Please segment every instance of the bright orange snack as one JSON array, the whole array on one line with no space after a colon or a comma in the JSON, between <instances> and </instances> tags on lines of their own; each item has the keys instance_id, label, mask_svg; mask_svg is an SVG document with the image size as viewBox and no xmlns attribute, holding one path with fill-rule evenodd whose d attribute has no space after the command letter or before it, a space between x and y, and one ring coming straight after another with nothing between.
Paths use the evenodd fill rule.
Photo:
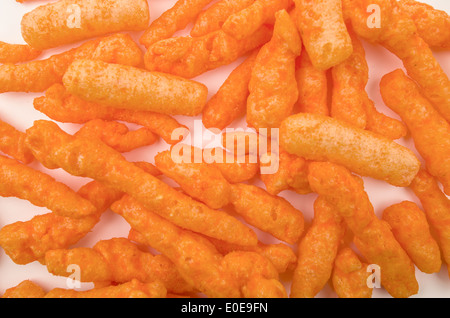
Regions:
<instances>
[{"instance_id":1,"label":"bright orange snack","mask_svg":"<svg viewBox=\"0 0 450 318\"><path fill-rule=\"evenodd\" d=\"M442 264L440 252L438 244L431 235L427 219L425 214L415 203L408 201L404 201L390 206L384 210L382 218L389 224L396 239L407 253L416 266L423 272L431 274L432 273L439 272Z\"/></svg>"},{"instance_id":2,"label":"bright orange snack","mask_svg":"<svg viewBox=\"0 0 450 318\"><path fill-rule=\"evenodd\" d=\"M52 119L64 123L74 123L83 124L92 120L101 119L107 121L123 121L136 124L143 126L155 134L160 136L167 143L172 144L180 141L172 139L172 132L176 129L184 127L173 118L171 116L148 111L135 111L104 106L96 103L91 103L68 93L63 84L55 84L46 91L45 96L39 97L34 99L34 107L45 114Z\"/></svg>"},{"instance_id":3,"label":"bright orange snack","mask_svg":"<svg viewBox=\"0 0 450 318\"><path fill-rule=\"evenodd\" d=\"M372 273L367 271L369 264L361 262L357 255L351 248L345 247L340 250L336 256L332 278L332 285L339 298L371 298L372 296L373 289L368 286L367 281Z\"/></svg>"},{"instance_id":4,"label":"bright orange snack","mask_svg":"<svg viewBox=\"0 0 450 318\"><path fill-rule=\"evenodd\" d=\"M298 258L293 277L290 296L292 298L314 298L322 289L331 277L335 258L342 240L345 229L342 218L335 208L326 201L323 197L319 196L314 203L314 217L311 225L299 244L298 251Z\"/></svg>"},{"instance_id":5,"label":"bright orange snack","mask_svg":"<svg viewBox=\"0 0 450 318\"><path fill-rule=\"evenodd\" d=\"M386 105L394 111L398 113L407 126L410 132L417 150L425 161L427 170L443 184L445 193L450 194L450 123L445 120L427 99L421 94L421 90L414 81L406 76L402 70L399 69L384 76L380 82L381 94Z\"/></svg>"},{"instance_id":6,"label":"bright orange snack","mask_svg":"<svg viewBox=\"0 0 450 318\"><path fill-rule=\"evenodd\" d=\"M413 0L402 0L398 2L398 4L403 12L413 19L420 37L432 48L442 48L446 49L450 48L450 16L445 11L437 10L430 5Z\"/></svg>"},{"instance_id":7,"label":"bright orange snack","mask_svg":"<svg viewBox=\"0 0 450 318\"><path fill-rule=\"evenodd\" d=\"M304 230L304 220L302 212L294 208L288 201L281 197L271 195L263 189L256 186L241 183L232 185L231 203L238 214L243 217L246 222L265 232L269 233L279 240L286 242L290 244L294 244L298 241Z\"/></svg>"},{"instance_id":8,"label":"bright orange snack","mask_svg":"<svg viewBox=\"0 0 450 318\"><path fill-rule=\"evenodd\" d=\"M259 166L258 162L252 162L252 161L249 155L245 155L242 159L220 148L216 148L215 151L219 152L223 152L223 162L213 162L212 165L219 169L222 174L226 180L230 183L239 183L248 181L252 179L259 174Z\"/></svg>"},{"instance_id":9,"label":"bright orange snack","mask_svg":"<svg viewBox=\"0 0 450 318\"><path fill-rule=\"evenodd\" d=\"M293 0L255 0L253 3L239 11L230 15L221 27L223 31L239 40L252 36L261 26L274 20L274 13L281 10L288 10L293 4Z\"/></svg>"},{"instance_id":10,"label":"bright orange snack","mask_svg":"<svg viewBox=\"0 0 450 318\"><path fill-rule=\"evenodd\" d=\"M282 120L290 115L298 98L298 91L295 76L295 59L300 55L302 47L300 36L297 31L293 22L286 10L280 10L275 14L276 20L272 39L260 49L253 68L249 88L250 92L247 103L247 123L252 127L257 129L262 128L278 128Z\"/></svg>"},{"instance_id":11,"label":"bright orange snack","mask_svg":"<svg viewBox=\"0 0 450 318\"><path fill-rule=\"evenodd\" d=\"M0 181L0 195L4 197L16 197L26 200L39 207L46 207L54 213L58 215L78 218L87 216L94 213L96 209L90 202L77 195L74 191L64 184L55 180L51 176L22 164L15 160L0 156Z\"/></svg>"},{"instance_id":12,"label":"bright orange snack","mask_svg":"<svg viewBox=\"0 0 450 318\"><path fill-rule=\"evenodd\" d=\"M257 241L256 235L253 231L238 220L222 211L210 209L205 205L181 193L125 159L121 154L97 140L71 136L60 129L55 123L41 120L36 122L27 132L27 144L40 162L49 169L62 168L69 173L76 176L90 177L111 186L116 189L131 195L147 207L181 227L223 240L244 245L255 245Z\"/></svg>"},{"instance_id":13,"label":"bright orange snack","mask_svg":"<svg viewBox=\"0 0 450 318\"><path fill-rule=\"evenodd\" d=\"M25 134L22 132L17 130L12 126L7 123L0 120L0 151L20 161L25 164L31 163L34 159L32 154L25 144Z\"/></svg>"},{"instance_id":14,"label":"bright orange snack","mask_svg":"<svg viewBox=\"0 0 450 318\"><path fill-rule=\"evenodd\" d=\"M29 45L13 44L7 43L0 41L0 63L4 64L9 63L15 64L17 63L29 61L34 59L38 57L42 53L41 51L31 47Z\"/></svg>"},{"instance_id":15,"label":"bright orange snack","mask_svg":"<svg viewBox=\"0 0 450 318\"><path fill-rule=\"evenodd\" d=\"M349 57L352 52L352 45L351 40L344 22L342 11L342 5L340 0L328 0L319 2L311 0L295 0L296 9L298 14L297 25L300 31L304 45L313 65L320 70L325 70L340 63Z\"/></svg>"},{"instance_id":16,"label":"bright orange snack","mask_svg":"<svg viewBox=\"0 0 450 318\"><path fill-rule=\"evenodd\" d=\"M138 246L134 244L125 238L114 238L109 240L103 240L98 242L91 248L56 249L47 251L45 255L45 264L49 272L58 276L69 276L71 273L67 271L67 267L72 264L80 265L80 282L112 282L120 284L128 282L136 279L144 283L149 283L158 280L166 287L168 291L175 293L183 293L192 292L193 288L184 281L178 273L174 265L168 258L163 255L154 255L150 253L139 250Z\"/></svg>"},{"instance_id":17,"label":"bright orange snack","mask_svg":"<svg viewBox=\"0 0 450 318\"><path fill-rule=\"evenodd\" d=\"M264 44L270 40L272 32L269 27L263 26L250 37L241 40L237 40L221 30L209 33L200 37L175 37L168 39L159 41L150 46L144 56L145 67L151 71L157 71L177 75L186 78L192 78L224 65L227 65Z\"/></svg>"},{"instance_id":18,"label":"bright orange snack","mask_svg":"<svg viewBox=\"0 0 450 318\"><path fill-rule=\"evenodd\" d=\"M83 59L78 59L71 64L63 78L64 85L69 93L91 102L99 103L106 106L136 110L152 111L169 115L176 115L195 116L200 114L206 103L208 91L207 87L200 83L172 75L155 72L150 72L134 67Z\"/></svg>"},{"instance_id":19,"label":"bright orange snack","mask_svg":"<svg viewBox=\"0 0 450 318\"><path fill-rule=\"evenodd\" d=\"M221 29L223 25L230 15L238 12L251 5L255 0L220 0L201 12L196 19L190 33L191 37L197 37L202 36L207 34Z\"/></svg>"},{"instance_id":20,"label":"bright orange snack","mask_svg":"<svg viewBox=\"0 0 450 318\"><path fill-rule=\"evenodd\" d=\"M411 150L394 142L387 138L369 131L360 129L330 117L305 113L294 115L286 119L280 127L280 146L289 153L302 157L308 160L321 161L330 161L342 165L363 176L368 176L385 181L396 186L408 186L417 173L420 167L420 162Z\"/></svg>"},{"instance_id":21,"label":"bright orange snack","mask_svg":"<svg viewBox=\"0 0 450 318\"><path fill-rule=\"evenodd\" d=\"M217 128L222 130L232 123L233 121L246 113L247 100L249 93L249 83L251 78L252 70L255 64L256 58L258 51L255 51L242 63L233 70L219 89L207 103L203 111L202 121L206 128Z\"/></svg>"},{"instance_id":22,"label":"bright orange snack","mask_svg":"<svg viewBox=\"0 0 450 318\"><path fill-rule=\"evenodd\" d=\"M158 42L160 40L170 38L176 31L184 29L190 22L194 21L203 8L213 0L178 0L173 7L165 11L162 15L152 22L141 37L139 42L147 48L154 43Z\"/></svg>"},{"instance_id":23,"label":"bright orange snack","mask_svg":"<svg viewBox=\"0 0 450 318\"><path fill-rule=\"evenodd\" d=\"M33 282L29 280L25 280L18 285L14 287L7 289L1 298L40 298L44 297L46 293L45 292L40 286Z\"/></svg>"},{"instance_id":24,"label":"bright orange snack","mask_svg":"<svg viewBox=\"0 0 450 318\"><path fill-rule=\"evenodd\" d=\"M62 82L62 78L70 64L76 59L81 58L99 59L106 62L138 66L142 64L143 54L141 50L128 34L115 34L110 36L89 41L78 47L62 53L54 55L47 59L34 61L29 62L17 65L7 64L0 66L0 93L7 92L42 92L54 84Z\"/></svg>"},{"instance_id":25,"label":"bright orange snack","mask_svg":"<svg viewBox=\"0 0 450 318\"><path fill-rule=\"evenodd\" d=\"M418 174L411 184L410 186L414 193L419 198L431 227L437 235L437 240L440 247L443 259L449 269L450 259L450 200L444 195L435 179L430 174L424 170L420 170ZM449 277L450 275L450 268L449 270Z\"/></svg>"},{"instance_id":26,"label":"bright orange snack","mask_svg":"<svg viewBox=\"0 0 450 318\"><path fill-rule=\"evenodd\" d=\"M124 31L141 31L147 28L150 18L148 4L146 0L90 0L86 1L72 0L63 0L56 2L47 4L40 6L24 15L21 22L22 34L25 41L31 46L37 49L44 50L98 36L103 36L112 33Z\"/></svg>"},{"instance_id":27,"label":"bright orange snack","mask_svg":"<svg viewBox=\"0 0 450 318\"><path fill-rule=\"evenodd\" d=\"M130 131L127 126L121 123L113 121L106 121L99 119L95 119L86 123L75 135L90 138L98 138L106 144L119 152L126 153L138 148L151 145L156 142L157 138L148 128L141 128L137 130Z\"/></svg>"},{"instance_id":28,"label":"bright orange snack","mask_svg":"<svg viewBox=\"0 0 450 318\"><path fill-rule=\"evenodd\" d=\"M392 297L399 298L408 297L418 292L418 283L415 277L415 266L395 238L388 223L377 218L372 205L364 189L362 181L352 174L344 167L328 162L314 162L309 164L309 180L312 190L325 198L340 214L354 235L354 242L356 247L370 264L380 265L381 275L381 283Z\"/></svg>"}]
</instances>

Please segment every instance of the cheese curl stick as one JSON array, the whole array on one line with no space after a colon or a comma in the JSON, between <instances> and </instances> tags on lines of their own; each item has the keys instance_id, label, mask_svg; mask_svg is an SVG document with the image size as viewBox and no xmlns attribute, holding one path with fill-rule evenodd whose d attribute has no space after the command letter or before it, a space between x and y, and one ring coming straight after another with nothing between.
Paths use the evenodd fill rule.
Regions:
<instances>
[{"instance_id":1,"label":"cheese curl stick","mask_svg":"<svg viewBox=\"0 0 450 318\"><path fill-rule=\"evenodd\" d=\"M28 298L40 298L44 297L46 293L40 286L33 282L29 280L25 280L18 285L14 287L7 289L1 298L19 298L23 299Z\"/></svg>"},{"instance_id":2,"label":"cheese curl stick","mask_svg":"<svg viewBox=\"0 0 450 318\"><path fill-rule=\"evenodd\" d=\"M375 264L380 267L381 275L381 283L392 297L399 298L408 297L418 292L418 283L415 277L415 266L395 238L388 223L377 218L372 205L364 189L362 181L352 174L344 167L328 162L314 162L309 164L309 181L313 191L324 197L340 214L354 235L354 242L357 248L370 264Z\"/></svg>"},{"instance_id":3,"label":"cheese curl stick","mask_svg":"<svg viewBox=\"0 0 450 318\"><path fill-rule=\"evenodd\" d=\"M72 63L63 77L63 82L68 92L79 97L91 102L101 103L106 106L136 110L152 111L169 115L176 115L195 116L200 114L206 103L208 88L203 84L172 75L155 72L150 72L134 67L83 59L79 59Z\"/></svg>"},{"instance_id":4,"label":"cheese curl stick","mask_svg":"<svg viewBox=\"0 0 450 318\"><path fill-rule=\"evenodd\" d=\"M342 11L342 5L340 0L328 0L319 2L311 0L295 0L296 8L298 16L297 25L300 31L306 49L313 65L319 69L324 70L340 63L349 57L352 52L352 45L351 40L344 22Z\"/></svg>"},{"instance_id":5,"label":"cheese curl stick","mask_svg":"<svg viewBox=\"0 0 450 318\"><path fill-rule=\"evenodd\" d=\"M420 162L410 150L384 137L369 131L356 128L345 123L329 117L306 113L291 116L284 121L280 128L280 146L288 152L309 160L324 161L330 161L344 166L356 173L382 180L396 186L408 186L417 173L420 167Z\"/></svg>"},{"instance_id":6,"label":"cheese curl stick","mask_svg":"<svg viewBox=\"0 0 450 318\"><path fill-rule=\"evenodd\" d=\"M11 44L0 41L0 63L4 64L9 63L15 64L17 63L29 61L34 59L38 57L41 53L41 51L31 47L27 45L15 44Z\"/></svg>"},{"instance_id":7,"label":"cheese curl stick","mask_svg":"<svg viewBox=\"0 0 450 318\"><path fill-rule=\"evenodd\" d=\"M445 120L435 109L431 103L422 95L420 90L414 81L406 76L401 69L399 69L384 76L380 82L381 94L386 105L398 114L406 124L410 132L417 150L425 161L427 170L443 184L445 193L450 194L450 123Z\"/></svg>"},{"instance_id":8,"label":"cheese curl stick","mask_svg":"<svg viewBox=\"0 0 450 318\"><path fill-rule=\"evenodd\" d=\"M148 48L152 44L161 40L171 37L176 31L184 29L190 22L194 21L203 8L213 0L178 0L173 7L167 10L159 17L149 25L140 39L140 43Z\"/></svg>"},{"instance_id":9,"label":"cheese curl stick","mask_svg":"<svg viewBox=\"0 0 450 318\"><path fill-rule=\"evenodd\" d=\"M21 22L22 36L27 43L34 48L44 50L94 37L122 31L142 31L148 26L149 20L149 10L147 1L143 0L86 0L82 1L78 0L61 0L56 2L40 6L24 15Z\"/></svg>"},{"instance_id":10,"label":"cheese curl stick","mask_svg":"<svg viewBox=\"0 0 450 318\"><path fill-rule=\"evenodd\" d=\"M25 164L31 163L35 159L25 144L25 134L17 130L12 126L7 123L0 120L0 151L20 161Z\"/></svg>"},{"instance_id":11,"label":"cheese curl stick","mask_svg":"<svg viewBox=\"0 0 450 318\"><path fill-rule=\"evenodd\" d=\"M178 191L126 160L122 155L98 140L71 136L60 129L55 123L41 120L36 122L27 132L27 143L35 156L49 169L62 168L72 175L89 177L111 186L116 189L131 195L147 207L155 211L172 222L187 229L230 242L239 243L246 245L255 245L257 241L256 235L252 230L236 219L222 211L213 210Z\"/></svg>"},{"instance_id":12,"label":"cheese curl stick","mask_svg":"<svg viewBox=\"0 0 450 318\"><path fill-rule=\"evenodd\" d=\"M295 76L295 64L296 58L300 55L302 47L300 36L292 20L286 10L281 10L275 13L276 19L273 35L271 40L261 48L256 58L249 84L249 89L250 93L247 102L247 121L250 126L257 129L262 128L278 128L283 119L291 115L294 105L298 98L298 91Z\"/></svg>"},{"instance_id":13,"label":"cheese curl stick","mask_svg":"<svg viewBox=\"0 0 450 318\"><path fill-rule=\"evenodd\" d=\"M75 59L80 58L100 59L106 62L138 66L142 63L142 51L128 34L116 34L104 38L92 40L85 43L78 47L62 53L54 55L44 60L37 60L17 65L7 64L0 66L0 93L7 92L42 92L54 84L61 83L64 74L69 66Z\"/></svg>"}]
</instances>

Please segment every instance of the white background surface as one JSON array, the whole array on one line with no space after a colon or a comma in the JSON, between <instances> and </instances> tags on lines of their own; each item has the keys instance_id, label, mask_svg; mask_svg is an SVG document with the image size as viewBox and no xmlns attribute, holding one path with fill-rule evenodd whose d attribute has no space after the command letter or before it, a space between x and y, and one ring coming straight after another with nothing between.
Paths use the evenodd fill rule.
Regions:
<instances>
[{"instance_id":1,"label":"white background surface","mask_svg":"<svg viewBox=\"0 0 450 318\"><path fill-rule=\"evenodd\" d=\"M0 247L0 296L8 288L15 286L25 279L33 280L47 290L57 287L67 288L66 278L53 276L47 272L46 267L37 262L23 266L14 264ZM49 119L33 108L33 99L43 94L6 93L0 95L0 118L24 132L36 119ZM375 102L378 110L396 118L400 118L384 106L379 91L379 81L383 75L398 68L402 68L401 62L384 48L364 43L368 62L370 67L370 78L367 88L369 95ZM36 1L26 4L20 4L12 0L3 0L0 4L0 41L24 44L20 30L20 23L22 15L41 4L55 1ZM379 217L386 207L404 200L409 200L421 204L409 189L397 188L373 179L365 178L366 190ZM117 237L127 237L130 226L119 216L109 211L103 214L101 221L93 230L75 246L91 247L99 240ZM13 198L0 198L0 227L18 221L27 221L36 215L48 213L48 209L35 207L26 201ZM416 274L420 287L419 294L412 297L450 297L450 280L447 274L447 269L444 264L440 273L426 274L416 270ZM195 79L208 86L211 96L216 92L227 76L243 59L239 60L232 64L201 75ZM288 190L279 194L287 199L297 208L303 212L307 221L311 220L313 214L312 207L316 194L298 195ZM75 191L90 180L71 176L61 170L47 170L37 163L30 165L47 173L72 187ZM153 163L153 158L156 153L169 147L161 140L156 144L125 154L130 160L146 160ZM173 0L149 0L151 21L155 19L165 10L171 7L177 1ZM446 72L450 75L450 52L435 52L436 57ZM438 9L450 12L450 2L446 0L422 0ZM330 286L326 286L317 297L336 297ZM44 58L72 47L72 45L44 52L40 58ZM70 134L79 129L80 125L58 124ZM390 297L384 289L375 289L372 297ZM412 141L408 138L396 141L415 151ZM191 128L193 119L185 117L176 117L180 122ZM231 125L235 127L245 127L245 120L243 119ZM94 286L85 282L81 289L88 289ZM134 38L138 40L140 33L134 33ZM255 184L265 187L260 181ZM287 279L286 286L289 290L289 284ZM182 30L179 34L185 34Z\"/></svg>"}]
</instances>

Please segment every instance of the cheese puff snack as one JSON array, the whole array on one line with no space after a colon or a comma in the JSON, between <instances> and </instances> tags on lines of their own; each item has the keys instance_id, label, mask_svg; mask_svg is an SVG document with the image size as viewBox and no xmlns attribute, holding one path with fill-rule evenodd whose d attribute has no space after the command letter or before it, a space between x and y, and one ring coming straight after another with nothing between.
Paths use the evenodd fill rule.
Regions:
<instances>
[{"instance_id":1,"label":"cheese puff snack","mask_svg":"<svg viewBox=\"0 0 450 318\"><path fill-rule=\"evenodd\" d=\"M280 146L288 152L309 160L322 161L330 161L344 166L356 173L385 181L396 186L408 186L417 173L420 167L420 162L411 150L394 142L387 138L369 131L360 129L330 117L313 114L301 113L287 118L280 127Z\"/></svg>"},{"instance_id":2,"label":"cheese puff snack","mask_svg":"<svg viewBox=\"0 0 450 318\"><path fill-rule=\"evenodd\" d=\"M106 121L99 119L94 119L85 124L75 135L79 136L83 136L87 138L98 138L111 147L119 152L125 153L141 147L152 145L156 142L157 138L149 129L143 128L133 131L129 131L128 127L121 123L113 121Z\"/></svg>"},{"instance_id":3,"label":"cheese puff snack","mask_svg":"<svg viewBox=\"0 0 450 318\"><path fill-rule=\"evenodd\" d=\"M95 207L88 201L82 198L67 186L65 184L58 182L50 176L44 173L22 164L15 160L0 156L0 195L4 197L17 197L21 199L27 200L34 205L41 207L46 207L57 215L79 218L95 213Z\"/></svg>"},{"instance_id":4,"label":"cheese puff snack","mask_svg":"<svg viewBox=\"0 0 450 318\"><path fill-rule=\"evenodd\" d=\"M367 271L369 264L361 262L357 255L351 248L345 247L339 251L336 257L332 277L332 285L339 298L371 298L372 296L373 289L368 287L367 281L372 273Z\"/></svg>"},{"instance_id":5,"label":"cheese puff snack","mask_svg":"<svg viewBox=\"0 0 450 318\"><path fill-rule=\"evenodd\" d=\"M65 289L57 288L53 289L46 294L44 298L93 298L97 299L102 298L165 298L167 295L167 291L163 284L159 281L156 281L148 283L143 283L134 279L134 280L115 286L111 286L93 289L85 291L78 291L71 289Z\"/></svg>"},{"instance_id":6,"label":"cheese puff snack","mask_svg":"<svg viewBox=\"0 0 450 318\"><path fill-rule=\"evenodd\" d=\"M295 63L296 57L300 55L302 47L300 36L297 31L293 22L286 10L281 10L275 14L276 20L272 39L262 47L257 56L252 72L249 88L250 92L247 103L247 121L250 126L257 129L262 128L278 128L282 120L290 115L298 98L298 91L295 76Z\"/></svg>"},{"instance_id":7,"label":"cheese puff snack","mask_svg":"<svg viewBox=\"0 0 450 318\"><path fill-rule=\"evenodd\" d=\"M251 36L242 40L238 40L227 34L221 30L209 33L200 37L175 37L159 41L150 46L144 56L144 60L146 68L151 71L157 71L176 75L188 78L193 78L206 72L231 63L247 53L252 51L270 40L272 32L270 28L263 26Z\"/></svg>"},{"instance_id":8,"label":"cheese puff snack","mask_svg":"<svg viewBox=\"0 0 450 318\"><path fill-rule=\"evenodd\" d=\"M204 203L212 209L219 209L229 204L231 196L231 186L223 176L220 170L215 167L202 162L197 163L193 161L188 163L184 162L178 162L174 161L174 157L170 151L164 151L159 153L155 157L155 165L162 173L176 181L184 191L192 197Z\"/></svg>"},{"instance_id":9,"label":"cheese puff snack","mask_svg":"<svg viewBox=\"0 0 450 318\"><path fill-rule=\"evenodd\" d=\"M328 100L328 83L326 71L318 69L312 64L307 52L303 48L301 55L297 58L296 71L296 79L298 88L299 97L294 109L298 112L315 113L328 116L329 115Z\"/></svg>"},{"instance_id":10,"label":"cheese puff snack","mask_svg":"<svg viewBox=\"0 0 450 318\"><path fill-rule=\"evenodd\" d=\"M444 11L438 10L427 4L412 0L402 0L398 2L398 4L403 12L413 19L420 37L432 48L437 48L450 49L450 16Z\"/></svg>"},{"instance_id":11,"label":"cheese puff snack","mask_svg":"<svg viewBox=\"0 0 450 318\"><path fill-rule=\"evenodd\" d=\"M38 57L41 53L41 51L31 47L27 45L15 44L11 44L0 41L0 63L6 64L7 63L15 64L17 63L29 61L34 59Z\"/></svg>"},{"instance_id":12,"label":"cheese puff snack","mask_svg":"<svg viewBox=\"0 0 450 318\"><path fill-rule=\"evenodd\" d=\"M138 246L124 238L112 238L114 239L100 241L94 245L92 249L88 248L60 249L47 251L45 255L45 264L49 272L54 275L63 276L68 276L72 273L67 272L67 267L71 264L76 264L80 266L81 282L106 282L110 281L121 284L136 279L144 283L148 283L158 280L163 283L167 290L176 293L184 293L193 291L192 286L188 285L179 275L173 263L163 255L153 255L150 253L139 250Z\"/></svg>"},{"instance_id":13,"label":"cheese puff snack","mask_svg":"<svg viewBox=\"0 0 450 318\"><path fill-rule=\"evenodd\" d=\"M7 290L5 292L2 296L2 298L22 298L20 299L29 298L40 298L44 297L46 293L40 286L33 282L29 280L25 280L18 285Z\"/></svg>"},{"instance_id":14,"label":"cheese puff snack","mask_svg":"<svg viewBox=\"0 0 450 318\"><path fill-rule=\"evenodd\" d=\"M21 22L22 34L23 38L30 46L41 50L53 48L62 45L76 42L98 36L103 36L107 34L124 31L141 31L148 27L149 20L149 10L147 1L143 0L87 0L83 1L77 0L62 0L55 2L40 6L24 15Z\"/></svg>"},{"instance_id":15,"label":"cheese puff snack","mask_svg":"<svg viewBox=\"0 0 450 318\"><path fill-rule=\"evenodd\" d=\"M425 213L414 203L409 201L404 201L391 206L385 209L382 217L390 226L394 235L403 248L408 254L413 262L421 271L429 274L439 272L442 264L439 247L431 234Z\"/></svg>"},{"instance_id":16,"label":"cheese puff snack","mask_svg":"<svg viewBox=\"0 0 450 318\"><path fill-rule=\"evenodd\" d=\"M380 82L381 94L386 105L394 111L398 113L407 126L410 132L417 150L425 161L427 170L443 184L445 193L450 194L450 123L445 120L435 109L431 103L421 93L420 89L413 80L407 77L402 70L399 69L384 76Z\"/></svg>"},{"instance_id":17,"label":"cheese puff snack","mask_svg":"<svg viewBox=\"0 0 450 318\"><path fill-rule=\"evenodd\" d=\"M64 85L69 93L91 102L100 103L106 106L136 110L152 111L169 115L176 115L195 116L200 114L206 103L208 91L207 87L200 83L171 75L155 72L150 72L134 67L116 64L112 64L94 60L78 59L71 64L63 78Z\"/></svg>"},{"instance_id":18,"label":"cheese puff snack","mask_svg":"<svg viewBox=\"0 0 450 318\"><path fill-rule=\"evenodd\" d=\"M281 197L271 195L263 189L256 186L242 183L232 185L231 203L238 214L243 217L246 222L265 232L269 233L279 240L292 244L296 243L302 234L304 229L304 220L302 212L294 208L288 201Z\"/></svg>"},{"instance_id":19,"label":"cheese puff snack","mask_svg":"<svg viewBox=\"0 0 450 318\"><path fill-rule=\"evenodd\" d=\"M201 12L196 19L191 31L190 34L193 37L197 37L202 36L215 31L220 30L227 19L233 14L238 12L251 5L255 0L220 0Z\"/></svg>"},{"instance_id":20,"label":"cheese puff snack","mask_svg":"<svg viewBox=\"0 0 450 318\"><path fill-rule=\"evenodd\" d=\"M259 166L258 162L251 162L251 159L249 155L246 155L241 158L226 151L226 150L219 148L215 148L214 151L223 153L223 162L214 162L210 164L219 169L222 174L226 180L230 183L239 183L248 181L252 179L259 174Z\"/></svg>"},{"instance_id":21,"label":"cheese puff snack","mask_svg":"<svg viewBox=\"0 0 450 318\"><path fill-rule=\"evenodd\" d=\"M319 196L314 203L314 217L313 222L299 244L298 251L298 259L293 278L290 297L293 298L314 298L319 291L323 288L330 278L332 273L334 261L343 237L345 229L342 218L335 208L327 202L324 198Z\"/></svg>"},{"instance_id":22,"label":"cheese puff snack","mask_svg":"<svg viewBox=\"0 0 450 318\"><path fill-rule=\"evenodd\" d=\"M304 45L313 65L320 70L325 70L340 63L349 57L352 52L352 45L351 40L344 22L342 11L342 5L340 0L328 0L319 2L311 0L295 0L296 9L298 14L297 25L300 31Z\"/></svg>"},{"instance_id":23,"label":"cheese puff snack","mask_svg":"<svg viewBox=\"0 0 450 318\"><path fill-rule=\"evenodd\" d=\"M244 245L255 245L257 241L256 235L253 231L238 220L222 211L214 210L176 190L128 161L119 153L98 140L71 136L60 129L55 123L41 120L36 122L27 132L27 145L32 149L33 155L49 169L61 168L73 175L93 178L123 192L128 193L134 197L148 208L184 228L199 232L205 235Z\"/></svg>"},{"instance_id":24,"label":"cheese puff snack","mask_svg":"<svg viewBox=\"0 0 450 318\"><path fill-rule=\"evenodd\" d=\"M340 214L354 235L354 243L357 248L370 264L380 265L381 275L381 283L392 297L399 298L410 297L418 292L418 283L415 277L415 266L395 238L388 223L376 217L373 207L361 182L344 167L331 163L314 162L309 165L309 181L313 191L324 197Z\"/></svg>"},{"instance_id":25,"label":"cheese puff snack","mask_svg":"<svg viewBox=\"0 0 450 318\"><path fill-rule=\"evenodd\" d=\"M142 52L135 42L131 38L128 34L116 34L107 37L93 40L86 42L78 47L62 53L54 55L44 60L33 61L17 65L7 64L0 66L0 93L7 92L42 92L54 84L62 82L62 78L70 64L76 59L81 58L95 58L100 59L106 62L123 64L137 66L142 63Z\"/></svg>"},{"instance_id":26,"label":"cheese puff snack","mask_svg":"<svg viewBox=\"0 0 450 318\"><path fill-rule=\"evenodd\" d=\"M20 161L25 164L31 163L34 159L32 154L25 144L25 134L17 130L12 126L7 123L0 120L0 151Z\"/></svg>"},{"instance_id":27,"label":"cheese puff snack","mask_svg":"<svg viewBox=\"0 0 450 318\"><path fill-rule=\"evenodd\" d=\"M170 38L176 31L184 29L190 22L194 21L203 8L211 2L211 0L178 0L173 7L162 13L162 15L152 22L141 37L139 42L147 48L152 44L157 42L160 40Z\"/></svg>"},{"instance_id":28,"label":"cheese puff snack","mask_svg":"<svg viewBox=\"0 0 450 318\"><path fill-rule=\"evenodd\" d=\"M444 195L435 179L430 174L424 170L420 170L418 174L411 184L411 188L420 201L426 214L428 222L436 234L438 243L440 247L443 259L447 265L450 274L450 200Z\"/></svg>"},{"instance_id":29,"label":"cheese puff snack","mask_svg":"<svg viewBox=\"0 0 450 318\"><path fill-rule=\"evenodd\" d=\"M258 51L255 51L242 63L233 70L219 89L207 103L203 111L202 121L206 128L217 128L222 130L232 123L233 121L246 113L247 100L249 93L249 84L253 67L255 64L256 58Z\"/></svg>"},{"instance_id":30,"label":"cheese puff snack","mask_svg":"<svg viewBox=\"0 0 450 318\"><path fill-rule=\"evenodd\" d=\"M264 24L269 23L274 20L274 13L281 10L287 10L292 6L293 2L292 0L255 0L252 4L236 13L231 14L223 24L221 29L228 34L240 40L249 37Z\"/></svg>"},{"instance_id":31,"label":"cheese puff snack","mask_svg":"<svg viewBox=\"0 0 450 318\"><path fill-rule=\"evenodd\" d=\"M35 98L33 103L35 108L54 120L65 123L74 123L83 124L92 120L101 119L107 121L123 121L137 124L143 126L155 134L160 136L167 143L172 144L179 141L172 139L172 133L175 129L184 127L173 118L171 116L148 111L137 111L125 109L121 109L105 106L95 103L88 102L67 92L66 88L61 84L55 84L46 91L45 96Z\"/></svg>"}]
</instances>

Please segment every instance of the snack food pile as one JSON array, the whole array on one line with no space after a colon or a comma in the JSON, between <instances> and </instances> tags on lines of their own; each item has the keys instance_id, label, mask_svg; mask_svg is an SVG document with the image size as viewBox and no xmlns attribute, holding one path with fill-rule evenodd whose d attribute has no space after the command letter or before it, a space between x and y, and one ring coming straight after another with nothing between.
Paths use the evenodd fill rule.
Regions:
<instances>
[{"instance_id":1,"label":"snack food pile","mask_svg":"<svg viewBox=\"0 0 450 318\"><path fill-rule=\"evenodd\" d=\"M39 6L24 15L20 24L25 45L0 42L0 93L16 92L37 93L32 106L48 119L37 120L23 132L0 118L0 196L18 198L49 211L27 220L0 225L0 248L18 267L36 262L51 275L72 278L75 282L92 283L93 288L45 288L31 278L0 292L7 298L178 298L314 298L328 285L339 298L372 298L377 284L394 298L406 298L419 294L418 272L434 274L446 266L450 275L450 80L432 52L450 49L450 15L416 0L180 0L158 17L152 15L152 0L60 0ZM397 117L387 116L368 94L369 70L364 43L392 52L404 65L380 78L378 90L385 104ZM409 191L410 198L385 207L380 218L364 186L367 178ZM78 243L97 229L105 212L111 212L128 224L130 233L84 246ZM200 118L204 127L221 136L221 146L204 148L182 143L189 132L179 118ZM212 92L197 77L239 62L216 92ZM281 193L289 190L300 202L305 195L315 195L310 219ZM158 145L166 146L150 160L128 160L126 153ZM86 182L76 191L73 187L45 172L59 169ZM227 129L243 118L251 131L237 133ZM46 51L68 45L73 48L41 59ZM413 141L410 149L398 141L405 137ZM77 132L65 132L63 124L73 124ZM188 36L176 34L188 30Z\"/></svg>"}]
</instances>

